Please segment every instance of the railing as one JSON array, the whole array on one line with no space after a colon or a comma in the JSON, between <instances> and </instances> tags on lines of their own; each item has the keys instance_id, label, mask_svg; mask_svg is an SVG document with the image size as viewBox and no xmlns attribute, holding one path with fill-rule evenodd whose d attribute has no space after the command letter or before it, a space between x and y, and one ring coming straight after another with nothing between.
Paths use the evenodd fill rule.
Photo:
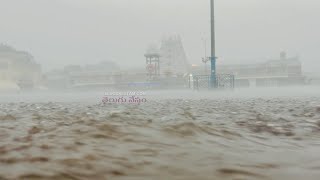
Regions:
<instances>
[{"instance_id":1,"label":"railing","mask_svg":"<svg viewBox=\"0 0 320 180\"><path fill-rule=\"evenodd\" d=\"M189 88L197 90L204 89L211 89L211 76L209 75L194 75L189 77ZM217 75L216 76L216 83L213 87L216 89L234 89L235 85L235 76L231 74L219 74Z\"/></svg>"}]
</instances>

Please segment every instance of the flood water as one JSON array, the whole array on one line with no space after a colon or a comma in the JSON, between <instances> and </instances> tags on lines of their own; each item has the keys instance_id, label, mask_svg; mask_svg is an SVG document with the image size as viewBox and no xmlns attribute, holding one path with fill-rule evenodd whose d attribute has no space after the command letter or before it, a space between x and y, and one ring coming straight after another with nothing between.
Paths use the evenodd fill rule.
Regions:
<instances>
[{"instance_id":1,"label":"flood water","mask_svg":"<svg viewBox=\"0 0 320 180\"><path fill-rule=\"evenodd\" d=\"M224 92L167 91L147 92L145 98L149 101L140 104L128 103L119 104L113 103L101 103L104 92L25 93L17 94L1 94L0 99L0 179L75 179L79 180L90 179L113 179L117 180L166 179L180 180L207 179L271 179L287 180L316 179L320 178L320 94L317 88L274 88L270 89L247 89Z\"/></svg>"}]
</instances>

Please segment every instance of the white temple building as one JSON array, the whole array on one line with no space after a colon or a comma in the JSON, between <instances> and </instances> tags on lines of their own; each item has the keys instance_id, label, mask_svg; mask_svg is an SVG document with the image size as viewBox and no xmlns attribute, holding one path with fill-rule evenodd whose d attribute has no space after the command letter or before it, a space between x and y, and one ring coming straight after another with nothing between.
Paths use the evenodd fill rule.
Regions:
<instances>
[{"instance_id":1,"label":"white temple building","mask_svg":"<svg viewBox=\"0 0 320 180\"><path fill-rule=\"evenodd\" d=\"M189 72L189 68L190 66L187 60L187 57L183 46L182 41L180 36L171 36L163 39L161 44L160 51L160 57L161 55L160 61L161 71L161 75L170 76L183 76L183 75L188 73Z\"/></svg>"}]
</instances>

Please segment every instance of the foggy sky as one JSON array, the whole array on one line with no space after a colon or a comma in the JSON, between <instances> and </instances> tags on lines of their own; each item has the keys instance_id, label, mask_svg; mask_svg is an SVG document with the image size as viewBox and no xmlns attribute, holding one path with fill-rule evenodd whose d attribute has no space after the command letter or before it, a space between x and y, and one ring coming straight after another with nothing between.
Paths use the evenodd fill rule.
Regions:
<instances>
[{"instance_id":1,"label":"foggy sky","mask_svg":"<svg viewBox=\"0 0 320 180\"><path fill-rule=\"evenodd\" d=\"M41 63L46 71L69 64L87 64L94 63L104 60L113 60L126 67L133 67L144 66L144 53L150 43L158 43L165 35L176 34L181 35L188 58L190 63L201 65L201 59L204 55L204 49L203 38L208 39L208 52L210 33L209 0L0 0L0 43L5 43L13 46L18 49L28 51L35 56L37 62ZM277 58L280 51L285 50L292 56L299 55L303 63L305 71L317 71L320 67L320 36L320 1L316 0L216 0L217 52L219 63L243 63L263 61L269 58Z\"/></svg>"}]
</instances>

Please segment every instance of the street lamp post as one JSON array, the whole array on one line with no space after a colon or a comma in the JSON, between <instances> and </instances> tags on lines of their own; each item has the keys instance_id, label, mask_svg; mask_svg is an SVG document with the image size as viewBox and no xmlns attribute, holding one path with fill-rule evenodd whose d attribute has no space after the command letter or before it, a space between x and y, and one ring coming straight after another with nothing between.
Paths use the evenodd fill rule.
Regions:
<instances>
[{"instance_id":1,"label":"street lamp post","mask_svg":"<svg viewBox=\"0 0 320 180\"><path fill-rule=\"evenodd\" d=\"M206 58L202 58L202 62L204 63L205 71L205 75L209 74L207 72L207 61L208 63L210 61L210 57L204 57Z\"/></svg>"},{"instance_id":2,"label":"street lamp post","mask_svg":"<svg viewBox=\"0 0 320 180\"><path fill-rule=\"evenodd\" d=\"M214 4L214 0L211 0L210 6L211 8L211 74L210 79L211 89L216 88L216 83L217 85L216 78L216 60L215 43L215 21Z\"/></svg>"},{"instance_id":3,"label":"street lamp post","mask_svg":"<svg viewBox=\"0 0 320 180\"><path fill-rule=\"evenodd\" d=\"M205 75L209 74L207 72L207 62L209 62L211 60L210 57L207 57L207 39L206 38L202 38L204 46L204 58L203 56L202 61L204 64L204 69Z\"/></svg>"}]
</instances>

